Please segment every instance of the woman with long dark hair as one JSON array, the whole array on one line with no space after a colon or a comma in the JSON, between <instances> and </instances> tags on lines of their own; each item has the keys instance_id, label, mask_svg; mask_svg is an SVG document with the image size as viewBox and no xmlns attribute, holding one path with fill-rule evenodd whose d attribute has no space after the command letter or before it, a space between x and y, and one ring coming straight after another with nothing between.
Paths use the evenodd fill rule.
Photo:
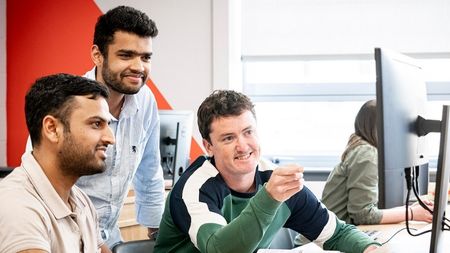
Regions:
<instances>
[{"instance_id":1,"label":"woman with long dark hair","mask_svg":"<svg viewBox=\"0 0 450 253\"><path fill-rule=\"evenodd\" d=\"M322 202L342 220L356 225L363 224L374 224L397 223L405 220L405 206L388 209L377 209L378 195L378 167L377 147L378 143L377 130L377 113L375 100L370 100L363 105L357 115L355 121L355 131L350 137L346 148L341 157L341 162L333 169L328 178L322 196ZM430 222L432 221L432 215L426 210L416 203L409 207L409 216L412 220ZM434 205L429 201L424 201L432 210Z\"/></svg>"}]
</instances>

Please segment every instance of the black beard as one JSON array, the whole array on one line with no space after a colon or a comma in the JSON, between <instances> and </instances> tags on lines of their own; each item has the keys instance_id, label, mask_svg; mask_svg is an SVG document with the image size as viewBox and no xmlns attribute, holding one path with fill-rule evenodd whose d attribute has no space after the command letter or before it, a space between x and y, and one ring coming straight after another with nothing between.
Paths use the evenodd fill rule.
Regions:
<instances>
[{"instance_id":1,"label":"black beard","mask_svg":"<svg viewBox=\"0 0 450 253\"><path fill-rule=\"evenodd\" d=\"M146 80L147 80L147 76L143 74L142 81L142 85L137 89L132 88L132 89L128 88L121 83L121 80L117 80L112 74L111 76L111 72L109 68L109 64L106 58L105 59L102 69L102 73L101 74L103 79L105 83L108 87L116 92L129 95L135 94L139 92L140 88L144 85Z\"/></svg>"},{"instance_id":2,"label":"black beard","mask_svg":"<svg viewBox=\"0 0 450 253\"><path fill-rule=\"evenodd\" d=\"M60 168L64 175L80 177L86 175L91 175L101 173L105 171L106 167L105 161L98 162L94 154L86 150L81 149L82 146L75 142L71 134L66 132L64 135L65 136L63 146L59 153L59 164Z\"/></svg>"}]
</instances>

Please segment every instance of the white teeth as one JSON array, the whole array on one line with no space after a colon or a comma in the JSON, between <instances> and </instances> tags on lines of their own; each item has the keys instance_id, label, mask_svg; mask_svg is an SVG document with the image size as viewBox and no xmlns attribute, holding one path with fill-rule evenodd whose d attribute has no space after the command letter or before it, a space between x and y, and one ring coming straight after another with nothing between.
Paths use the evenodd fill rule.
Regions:
<instances>
[{"instance_id":1,"label":"white teeth","mask_svg":"<svg viewBox=\"0 0 450 253\"><path fill-rule=\"evenodd\" d=\"M252 154L248 154L244 156L240 156L236 157L236 159L241 160L245 160L251 157L249 156Z\"/></svg>"}]
</instances>

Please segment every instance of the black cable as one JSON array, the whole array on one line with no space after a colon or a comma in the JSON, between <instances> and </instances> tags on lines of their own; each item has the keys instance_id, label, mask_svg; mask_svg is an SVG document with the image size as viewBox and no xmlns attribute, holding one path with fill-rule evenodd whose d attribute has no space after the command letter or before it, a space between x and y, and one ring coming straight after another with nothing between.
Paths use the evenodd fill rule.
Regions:
<instances>
[{"instance_id":1,"label":"black cable","mask_svg":"<svg viewBox=\"0 0 450 253\"><path fill-rule=\"evenodd\" d=\"M419 186L418 181L420 168L419 166L415 166L415 170L413 170L413 179L415 183L415 185L413 183L413 187L415 186L415 190L416 188L418 192L419 190Z\"/></svg>"},{"instance_id":2,"label":"black cable","mask_svg":"<svg viewBox=\"0 0 450 253\"><path fill-rule=\"evenodd\" d=\"M413 182L411 183L413 190L414 194L422 208L426 209L428 211L432 214L433 214L433 210L432 210L426 205L423 202L419 196L418 192L419 190L418 182L419 170L419 166L415 166L415 170L411 171L413 172L413 176L412 178ZM449 224L445 223L447 222L445 221L450 222L450 220L449 219L445 217L445 213L443 217L442 223L450 228ZM409 202L408 200L407 203Z\"/></svg>"},{"instance_id":3,"label":"black cable","mask_svg":"<svg viewBox=\"0 0 450 253\"><path fill-rule=\"evenodd\" d=\"M445 230L450 231L450 227L449 224L445 223L443 223L443 230ZM444 227L447 226L447 228Z\"/></svg>"},{"instance_id":4,"label":"black cable","mask_svg":"<svg viewBox=\"0 0 450 253\"><path fill-rule=\"evenodd\" d=\"M431 230L427 230L419 233L418 234L414 234L412 233L410 228L409 227L409 204L408 206L411 190L411 188L415 188L414 185L413 178L411 176L411 168L409 167L407 168L405 168L405 178L407 187L407 191L405 209L405 219L406 229L409 235L410 234L412 236L419 236L429 232L431 232ZM413 169L413 174L416 174Z\"/></svg>"},{"instance_id":5,"label":"black cable","mask_svg":"<svg viewBox=\"0 0 450 253\"><path fill-rule=\"evenodd\" d=\"M394 237L399 233L407 228L405 227L400 229L392 235L389 239L382 243L380 244L383 245L387 243ZM415 230L416 230L418 229L412 228L410 229Z\"/></svg>"},{"instance_id":6,"label":"black cable","mask_svg":"<svg viewBox=\"0 0 450 253\"><path fill-rule=\"evenodd\" d=\"M445 213L444 212L443 221L442 219L443 230L448 230L450 229L450 225L446 222L449 222L449 219L445 217ZM444 227L447 226L447 229Z\"/></svg>"},{"instance_id":7,"label":"black cable","mask_svg":"<svg viewBox=\"0 0 450 253\"><path fill-rule=\"evenodd\" d=\"M171 156L165 156L167 157L163 157L162 162L162 167L166 170L168 175L172 175L174 174L173 169L173 157Z\"/></svg>"},{"instance_id":8,"label":"black cable","mask_svg":"<svg viewBox=\"0 0 450 253\"><path fill-rule=\"evenodd\" d=\"M419 189L418 183L419 167L420 166L415 166L415 170L413 170L413 177L410 179L413 181L411 185L412 185L413 192L420 206L431 213L432 214L433 214L433 210L431 210L428 206L424 204L418 193ZM408 204L408 201L407 202Z\"/></svg>"}]
</instances>

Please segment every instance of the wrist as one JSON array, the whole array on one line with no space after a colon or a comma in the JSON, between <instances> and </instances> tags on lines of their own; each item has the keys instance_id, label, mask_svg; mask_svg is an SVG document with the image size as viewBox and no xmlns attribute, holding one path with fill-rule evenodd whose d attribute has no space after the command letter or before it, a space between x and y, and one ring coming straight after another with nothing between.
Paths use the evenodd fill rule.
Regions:
<instances>
[{"instance_id":1,"label":"wrist","mask_svg":"<svg viewBox=\"0 0 450 253\"><path fill-rule=\"evenodd\" d=\"M412 207L409 207L410 215L411 218L410 219L411 221L415 219L414 218L413 216L414 216Z\"/></svg>"},{"instance_id":2,"label":"wrist","mask_svg":"<svg viewBox=\"0 0 450 253\"><path fill-rule=\"evenodd\" d=\"M156 240L156 239L158 235L159 228L148 228L148 238L151 240Z\"/></svg>"},{"instance_id":3,"label":"wrist","mask_svg":"<svg viewBox=\"0 0 450 253\"><path fill-rule=\"evenodd\" d=\"M364 253L367 253L378 249L380 247L377 245L371 245L367 247L364 251Z\"/></svg>"}]
</instances>

